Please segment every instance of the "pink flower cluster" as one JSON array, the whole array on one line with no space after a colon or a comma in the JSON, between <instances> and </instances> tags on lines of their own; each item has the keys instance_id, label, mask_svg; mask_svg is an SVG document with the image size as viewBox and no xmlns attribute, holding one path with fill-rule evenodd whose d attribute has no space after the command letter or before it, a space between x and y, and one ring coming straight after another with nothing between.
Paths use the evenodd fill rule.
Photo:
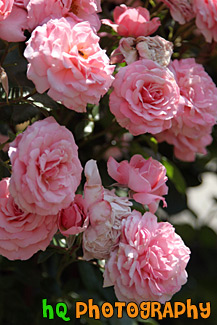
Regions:
<instances>
[{"instance_id":1,"label":"pink flower cluster","mask_svg":"<svg viewBox=\"0 0 217 325\"><path fill-rule=\"evenodd\" d=\"M181 239L175 232L171 224L167 222L157 222L157 217L150 212L146 212L143 216L136 210L131 211L132 204L127 197L118 197L113 190L107 190L103 186L95 160L90 160L86 163L85 170L86 182L84 186L84 198L77 196L76 201L59 216L60 231L67 236L83 231L83 256L84 260L97 259L105 259L104 286L114 286L116 295L119 300L132 301L139 303L144 300L159 301L163 303L171 298L173 294L180 290L181 286L187 282L187 274L185 269L189 259L190 250L185 245ZM133 194L133 199L146 205L155 213L160 199L165 202L163 197L167 192L165 169L159 162L152 159L146 160L138 155L134 155L129 163L123 160L119 165L111 156L108 162L108 173L123 186L129 187Z\"/></svg>"},{"instance_id":2,"label":"pink flower cluster","mask_svg":"<svg viewBox=\"0 0 217 325\"><path fill-rule=\"evenodd\" d=\"M167 194L166 178L166 170L159 162L152 159L145 160L142 156L136 155L131 158L130 162L123 161L119 164L111 156L108 162L108 172L116 181L130 189L130 197L120 197L116 195L115 190L108 190L103 187L96 161L90 160L86 163L85 170L86 182L84 186L84 197L80 194L74 195L80 182L82 168L78 158L77 147L71 132L56 122L52 116L31 125L11 143L9 151L12 167L12 177L0 181L0 253L10 259L28 259L39 250L45 250L58 228L63 235L67 237L73 236L83 232L83 256L84 260L97 259L106 259L104 278L104 286L114 285L118 299L124 299L139 302L145 299L164 302L172 297L186 281L187 275L185 268L188 261L190 252L169 223L157 223L155 216L151 213L156 211L160 200L166 205L163 195ZM139 212L131 209L132 205L131 198L142 204L147 205L151 212L146 212L143 217Z\"/></svg>"},{"instance_id":3,"label":"pink flower cluster","mask_svg":"<svg viewBox=\"0 0 217 325\"><path fill-rule=\"evenodd\" d=\"M101 24L97 14L101 9L99 0L53 0L49 1L45 0L15 0L11 12L6 19L0 21L0 37L10 42L25 41L24 31L33 32L29 40L24 54L29 63L28 68L27 77L34 82L38 92L42 93L48 90L48 95L56 101L63 103L67 108L72 109L78 112L85 112L87 103L94 104L98 104L100 99L108 90L112 83L113 79L112 75L114 67L109 64L109 59L104 50L99 47L99 37L95 34ZM6 9L3 5L4 10L6 16Z\"/></svg>"},{"instance_id":4,"label":"pink flower cluster","mask_svg":"<svg viewBox=\"0 0 217 325\"><path fill-rule=\"evenodd\" d=\"M49 244L57 229L57 223L58 213L63 209L68 207L74 199L76 189L80 183L82 168L78 157L77 148L72 133L63 126L60 126L52 116L41 121L36 122L30 126L11 143L9 151L12 167L12 175L10 179L3 179L0 183L0 253L10 259L28 259L36 252L41 249L45 249Z\"/></svg>"},{"instance_id":5,"label":"pink flower cluster","mask_svg":"<svg viewBox=\"0 0 217 325\"><path fill-rule=\"evenodd\" d=\"M119 68L113 83L113 91L110 96L109 105L111 111L120 125L128 130L132 135L136 136L146 133L154 134L159 142L166 141L174 146L174 153L177 158L186 161L193 161L197 153L206 154L206 147L212 142L211 131L217 120L216 107L216 98L217 88L202 66L196 63L194 59L186 59L170 62L172 51L172 44L159 36L151 37L143 36L151 34L145 27L145 23L135 18L130 9L124 5L115 8L114 13L117 32L124 37L120 40L119 45L111 54L112 63L126 62L127 66ZM179 2L171 1L163 1L169 6L173 18L181 23L189 22L195 15L195 7L200 4L196 17L196 21L199 19L202 27L201 19L198 18L200 13L203 18L203 24L208 19L205 13L215 8L215 3L206 2L206 8L201 9L203 1L186 1ZM210 41L212 31L217 30L214 23L215 15L210 15L208 26L209 26L209 33L205 27L202 29L206 38ZM137 17L140 17L140 8L132 8L133 12L137 12Z\"/></svg>"},{"instance_id":6,"label":"pink flower cluster","mask_svg":"<svg viewBox=\"0 0 217 325\"><path fill-rule=\"evenodd\" d=\"M173 73L179 86L183 104L181 108L173 119L171 128L157 135L158 141L166 141L169 143L174 145L174 152L176 157L185 161L194 161L196 153L206 154L206 146L212 142L211 131L217 120L217 112L216 108L217 98L217 88L210 77L205 71L202 65L196 63L194 59L182 59L181 61L175 60L168 66Z\"/></svg>"},{"instance_id":7,"label":"pink flower cluster","mask_svg":"<svg viewBox=\"0 0 217 325\"><path fill-rule=\"evenodd\" d=\"M63 0L65 1L57 0L49 0L51 1L43 0L2 0L0 4L0 38L10 42L19 42L25 40L24 31L27 30L31 32L38 26L48 22L51 19L66 17L71 17L78 22L83 20L88 21L95 30L100 29L100 21L97 15L97 12L101 11L100 0Z\"/></svg>"}]
</instances>

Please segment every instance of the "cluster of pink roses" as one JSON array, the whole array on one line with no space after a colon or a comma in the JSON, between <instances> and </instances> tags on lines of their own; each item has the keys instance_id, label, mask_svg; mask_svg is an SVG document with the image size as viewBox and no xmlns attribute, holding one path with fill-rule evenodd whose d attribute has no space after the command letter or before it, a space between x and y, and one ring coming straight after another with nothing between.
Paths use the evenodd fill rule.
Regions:
<instances>
[{"instance_id":1,"label":"cluster of pink roses","mask_svg":"<svg viewBox=\"0 0 217 325\"><path fill-rule=\"evenodd\" d=\"M87 162L84 169L86 180L82 194L76 194L81 178L82 169L73 135L67 128L58 124L52 116L30 126L10 144L9 152L12 168L12 177L0 181L0 253L10 259L27 259L40 250L45 250L58 230L64 237L78 236L82 233L83 260L100 259L106 260L104 276L104 286L113 286L119 300L139 302L146 300L165 302L187 281L186 267L190 252L169 222L158 222L155 214L160 202L166 207L167 181L165 166L150 157L147 161L140 155L134 155L129 162L125 160L119 163L111 156L107 162L108 173L117 183L113 185L128 190L128 197L117 196L115 189L107 189L103 186L96 162L92 159ZM217 88L201 64L190 58L172 61L173 44L159 36L149 36L157 31L161 23L158 17L150 18L150 12L141 6L134 8L123 4L114 8L114 22L107 19L100 20L97 14L101 11L100 0L1 0L0 5L0 38L9 42L26 41L26 35L31 34L26 44L24 55L28 62L27 77L34 83L38 93L47 92L50 97L77 112L86 112L87 103L98 104L102 96L113 86L109 99L109 106L118 123L134 136L149 133L154 135L159 142L166 141L174 146L174 156L185 161L193 161L197 153L206 154L206 146L212 142L211 131L217 119ZM196 17L196 25L208 42L217 41L217 2L209 0L187 0L177 1L161 0L169 7L172 17L182 25ZM112 52L110 59L100 45L97 33L102 23L113 28L117 37L121 36L118 47ZM147 211L143 215L133 208L133 200L143 205ZM113 78L115 66L110 64L124 62L125 66L119 67Z\"/></svg>"},{"instance_id":2,"label":"cluster of pink roses","mask_svg":"<svg viewBox=\"0 0 217 325\"><path fill-rule=\"evenodd\" d=\"M8 2L1 1L0 37L8 41L21 41L25 40L24 30L30 32L31 36L26 44L24 55L28 61L27 77L33 81L39 94L47 91L51 98L62 103L68 108L78 112L85 112L87 103L98 104L100 99L109 89L112 84L114 89L110 96L109 107L121 126L129 130L132 135L139 135L148 132L156 136L159 141L166 141L174 146L174 153L177 158L187 161L193 161L197 153L206 153L206 146L211 143L211 130L217 119L216 106L217 88L201 65L190 59L170 62L173 44L159 36L149 37L160 27L160 21L158 17L150 19L149 11L141 6L135 8L124 5L116 6L114 10L114 23L107 19L102 19L102 23L111 26L122 38L117 49L112 52L111 63L125 61L128 65L120 69L114 79L112 75L115 66L110 64L109 59L104 50L99 46L99 38L96 33L100 27L101 23L97 14L101 9L99 0L54 0L50 1L28 0L12 0ZM217 8L216 1L192 0L186 0L178 3L164 0L165 4L169 6L173 18L181 23L185 23L196 16L196 23L208 41L217 39L216 32L217 28L215 15Z\"/></svg>"},{"instance_id":3,"label":"cluster of pink roses","mask_svg":"<svg viewBox=\"0 0 217 325\"><path fill-rule=\"evenodd\" d=\"M119 69L112 86L114 91L110 94L109 106L119 124L129 130L132 135L136 136L148 132L156 136L158 142L165 141L174 145L174 153L177 158L186 161L194 161L196 153L206 154L206 146L210 144L212 140L211 134L212 128L217 122L217 88L202 66L193 59L186 59L170 61L172 53L172 44L159 36L149 37L158 27L158 21L149 21L149 15L146 9L140 7L131 9L123 5L114 9L114 16L115 24L107 20L102 21L111 26L121 35L125 37L120 40L118 48L113 51L111 58L113 63L125 61L127 65ZM190 7L181 11L183 15L191 9L190 2L186 2Z\"/></svg>"},{"instance_id":4,"label":"cluster of pink roses","mask_svg":"<svg viewBox=\"0 0 217 325\"><path fill-rule=\"evenodd\" d=\"M28 31L32 33L27 45L24 55L29 62L27 74L28 78L33 81L38 92L42 93L48 90L48 95L55 100L60 102L70 109L80 112L85 112L87 103L98 104L101 96L105 94L111 85L113 79L112 74L115 67L109 64L109 59L104 50L99 46L99 37L95 34L101 24L97 14L101 9L99 0L66 0L62 1L58 0L47 1L29 0L15 0L11 2L11 13L6 14L6 4L3 8L5 11L4 19L0 21L0 38L4 39L10 42L17 42L26 40L24 32Z\"/></svg>"},{"instance_id":5,"label":"cluster of pink roses","mask_svg":"<svg viewBox=\"0 0 217 325\"><path fill-rule=\"evenodd\" d=\"M60 210L67 207L74 200L75 192L80 183L82 168L78 157L77 148L72 133L64 127L59 125L51 116L42 121L39 121L30 126L10 144L9 155L12 166L12 175L10 179L3 179L0 183L0 253L10 259L28 259L40 249L45 250L57 230L57 224L58 214Z\"/></svg>"},{"instance_id":6,"label":"cluster of pink roses","mask_svg":"<svg viewBox=\"0 0 217 325\"><path fill-rule=\"evenodd\" d=\"M160 200L166 205L164 197L168 189L165 183L167 179L165 167L151 158L145 160L141 155L134 155L129 162L125 161L118 163L111 157L108 161L108 174L121 185L129 189L129 197L120 197L115 194L115 190L108 190L103 187L95 160L90 160L86 163L85 170L86 181L84 185L84 196L75 193L81 180L82 167L78 157L77 147L71 132L56 122L52 116L31 125L10 144L9 155L12 166L12 177L0 181L0 253L12 260L19 259L26 260L39 250L45 250L58 228L65 237L76 235L83 232L83 256L84 260L97 259L106 259L104 278L104 286L114 285L117 297L129 301L156 300L164 302L172 297L187 280L187 274L185 270L189 257L190 252L179 236L175 234L174 229L171 224L164 222L158 223L155 214ZM131 198L148 207L150 212L146 212L143 216L136 210L131 210L132 205Z\"/></svg>"}]
</instances>

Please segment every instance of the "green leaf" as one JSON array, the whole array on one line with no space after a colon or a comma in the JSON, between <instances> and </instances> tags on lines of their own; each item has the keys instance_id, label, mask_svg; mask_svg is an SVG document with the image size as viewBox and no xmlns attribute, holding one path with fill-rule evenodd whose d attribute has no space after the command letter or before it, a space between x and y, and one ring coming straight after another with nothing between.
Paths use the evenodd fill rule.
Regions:
<instances>
[{"instance_id":1,"label":"green leaf","mask_svg":"<svg viewBox=\"0 0 217 325\"><path fill-rule=\"evenodd\" d=\"M184 194L186 190L186 182L182 174L175 164L170 161L165 157L164 156L161 160L162 163L165 167L167 171L167 175L170 180L172 181L178 192Z\"/></svg>"},{"instance_id":2,"label":"green leaf","mask_svg":"<svg viewBox=\"0 0 217 325\"><path fill-rule=\"evenodd\" d=\"M130 147L130 151L131 155L139 154L143 156L146 159L148 159L150 156L139 143L135 142L132 142L131 146Z\"/></svg>"},{"instance_id":3,"label":"green leaf","mask_svg":"<svg viewBox=\"0 0 217 325\"><path fill-rule=\"evenodd\" d=\"M39 263L37 264L45 262L46 260L52 256L55 252L55 250L47 248L47 249L39 254L37 262Z\"/></svg>"}]
</instances>

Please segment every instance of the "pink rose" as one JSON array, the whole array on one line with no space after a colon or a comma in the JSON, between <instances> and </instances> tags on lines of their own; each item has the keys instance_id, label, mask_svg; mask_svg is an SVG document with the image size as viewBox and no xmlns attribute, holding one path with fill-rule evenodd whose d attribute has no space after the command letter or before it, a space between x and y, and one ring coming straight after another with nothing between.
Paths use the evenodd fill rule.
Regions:
<instances>
[{"instance_id":1,"label":"pink rose","mask_svg":"<svg viewBox=\"0 0 217 325\"><path fill-rule=\"evenodd\" d=\"M180 98L179 88L172 73L167 69L150 60L143 59L135 62L127 66L121 68L115 76L115 80L113 84L114 89L110 96L109 104L111 112L114 114L119 124L129 130L130 134L137 135L142 134L147 132L155 134L171 127L171 120L177 112Z\"/></svg>"},{"instance_id":2,"label":"pink rose","mask_svg":"<svg viewBox=\"0 0 217 325\"><path fill-rule=\"evenodd\" d=\"M14 141L10 145L9 154L12 165L12 175L10 183L10 190L11 194L14 198L15 202L23 211L43 215L57 214L61 209L65 209L73 201L76 190L80 182L82 169L78 156L77 149L72 133L67 129L56 122L52 116L36 122L27 128L23 133L18 135Z\"/></svg>"},{"instance_id":3,"label":"pink rose","mask_svg":"<svg viewBox=\"0 0 217 325\"><path fill-rule=\"evenodd\" d=\"M160 25L160 21L158 17L154 18L151 21L149 12L146 8L140 7L135 8L131 7L127 7L124 3L119 6L115 7L114 12L114 18L115 24L111 22L111 21L107 19L103 19L101 23L111 26L115 30L116 30L119 35L127 37L130 36L134 37L143 36L147 36L153 34L157 30Z\"/></svg>"},{"instance_id":4,"label":"pink rose","mask_svg":"<svg viewBox=\"0 0 217 325\"><path fill-rule=\"evenodd\" d=\"M11 260L19 259L24 260L28 259L39 250L45 250L49 244L57 230L57 215L53 215L43 216L24 212L17 206L9 192L8 185L9 187L9 178L1 180L0 185L0 254Z\"/></svg>"},{"instance_id":5,"label":"pink rose","mask_svg":"<svg viewBox=\"0 0 217 325\"><path fill-rule=\"evenodd\" d=\"M14 4L11 12L7 17L7 18L1 21L0 22L0 38L9 42L21 42L25 40L27 36L24 36L24 32L27 27L27 14L26 10Z\"/></svg>"},{"instance_id":6,"label":"pink rose","mask_svg":"<svg viewBox=\"0 0 217 325\"><path fill-rule=\"evenodd\" d=\"M160 0L167 5L170 10L171 15L173 19L181 24L186 24L184 23L188 22L195 17L195 14L193 8L193 1L191 0L178 0L180 1L174 0Z\"/></svg>"},{"instance_id":7,"label":"pink rose","mask_svg":"<svg viewBox=\"0 0 217 325\"><path fill-rule=\"evenodd\" d=\"M91 160L87 162L85 169L85 175L87 180L84 189L84 198L87 209L87 213L90 220L90 224L83 234L83 245L84 259L89 260L94 258L101 259L108 259L110 252L118 243L120 235L121 224L121 220L129 215L131 211L130 206L133 204L126 198L115 195L114 191L110 191L103 188L97 166L95 161Z\"/></svg>"},{"instance_id":8,"label":"pink rose","mask_svg":"<svg viewBox=\"0 0 217 325\"><path fill-rule=\"evenodd\" d=\"M51 20L46 24L39 26L34 30L25 50L24 54L29 62L27 74L28 78L33 81L38 92L42 93L48 90L48 95L56 101L61 101L65 106L78 112L85 112L87 103L98 104L100 97L106 93L110 86L113 80L112 74L115 66L109 65L109 59L104 51L99 47L99 38L93 31L88 22L75 23L72 19L62 18L58 20Z\"/></svg>"},{"instance_id":9,"label":"pink rose","mask_svg":"<svg viewBox=\"0 0 217 325\"><path fill-rule=\"evenodd\" d=\"M217 4L216 0L194 0L193 2L193 6L196 17L196 24L201 33L203 34L207 42L212 42L212 38L216 43L217 41Z\"/></svg>"},{"instance_id":10,"label":"pink rose","mask_svg":"<svg viewBox=\"0 0 217 325\"><path fill-rule=\"evenodd\" d=\"M183 104L183 108L179 110L177 116L174 117L171 128L157 135L158 141L166 141L175 146L174 152L176 157L185 161L194 161L196 153L206 154L206 149L204 148L212 142L211 132L213 126L216 122L217 118L216 102L217 104L217 88L212 80L205 71L202 65L196 63L194 59L183 59L181 60L174 60L169 67L174 74L178 85L180 88L180 92Z\"/></svg>"},{"instance_id":11,"label":"pink rose","mask_svg":"<svg viewBox=\"0 0 217 325\"><path fill-rule=\"evenodd\" d=\"M110 286L114 285L114 289L117 297L120 301L133 302L139 304L143 301L158 301L161 303L170 300L173 295L180 290L181 286L187 282L187 274L185 269L189 259L190 250L185 245L180 236L176 234L172 225L167 222L157 222L157 217L151 213L147 212L142 216L140 212L134 210L128 218L122 220L122 232L120 241L118 247L111 253L106 265L104 275L104 287Z\"/></svg>"},{"instance_id":12,"label":"pink rose","mask_svg":"<svg viewBox=\"0 0 217 325\"><path fill-rule=\"evenodd\" d=\"M134 155L131 159L129 163L126 160L119 163L114 159L110 157L107 164L108 170L109 175L119 183L126 186L132 190L132 198L136 201L142 204L146 204L149 208L150 212L154 213L157 210L160 199L163 201L163 205L166 206L165 200L162 196L168 194L168 188L165 184L167 180L165 167L159 162L151 158L147 160L140 155Z\"/></svg>"},{"instance_id":13,"label":"pink rose","mask_svg":"<svg viewBox=\"0 0 217 325\"><path fill-rule=\"evenodd\" d=\"M14 1L15 0L0 0L0 21L1 21L7 18L7 17L10 13L12 9Z\"/></svg>"},{"instance_id":14,"label":"pink rose","mask_svg":"<svg viewBox=\"0 0 217 325\"><path fill-rule=\"evenodd\" d=\"M74 235L83 232L88 226L89 222L89 218L87 215L87 213L84 198L83 200L82 195L78 194L75 197L74 201L72 202L68 208L61 210L58 217L58 226L61 233L65 236Z\"/></svg>"},{"instance_id":15,"label":"pink rose","mask_svg":"<svg viewBox=\"0 0 217 325\"><path fill-rule=\"evenodd\" d=\"M54 19L56 18L60 19L62 17L70 16L78 22L82 20L88 20L92 26L97 30L100 28L100 21L96 13L101 10L100 4L99 0L62 0L64 1L58 0L48 0L50 1L44 0L41 1L37 0L30 0L26 3L26 7L28 14L28 25L30 30L34 29L38 26L48 22L50 19Z\"/></svg>"}]
</instances>

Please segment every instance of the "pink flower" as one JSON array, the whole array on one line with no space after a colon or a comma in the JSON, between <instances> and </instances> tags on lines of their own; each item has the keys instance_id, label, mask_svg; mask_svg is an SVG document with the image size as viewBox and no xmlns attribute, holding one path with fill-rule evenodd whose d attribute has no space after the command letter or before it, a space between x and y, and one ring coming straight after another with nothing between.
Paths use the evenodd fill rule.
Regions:
<instances>
[{"instance_id":1,"label":"pink flower","mask_svg":"<svg viewBox=\"0 0 217 325\"><path fill-rule=\"evenodd\" d=\"M7 18L7 17L10 13L12 9L14 1L15 0L0 0L0 21L1 21Z\"/></svg>"},{"instance_id":2,"label":"pink flower","mask_svg":"<svg viewBox=\"0 0 217 325\"><path fill-rule=\"evenodd\" d=\"M38 92L42 93L49 89L48 95L56 101L61 101L65 106L78 112L85 112L87 103L98 104L100 97L106 93L110 86L113 80L112 74L114 66L109 65L109 59L103 50L99 47L99 38L93 31L88 22L75 23L72 19L62 18L58 20L50 20L48 23L38 27L34 30L25 50L24 54L29 62L27 74L28 78L33 81Z\"/></svg>"},{"instance_id":3,"label":"pink flower","mask_svg":"<svg viewBox=\"0 0 217 325\"><path fill-rule=\"evenodd\" d=\"M99 259L108 259L110 252L118 243L120 235L121 220L129 215L131 211L130 206L133 204L126 198L115 195L114 191L110 191L103 188L97 166L95 161L91 160L87 162L85 169L85 175L87 179L84 189L84 198L87 208L87 213L90 219L90 224L83 234L83 245L84 259L89 260L94 258Z\"/></svg>"},{"instance_id":4,"label":"pink flower","mask_svg":"<svg viewBox=\"0 0 217 325\"><path fill-rule=\"evenodd\" d=\"M167 222L157 222L157 217L151 213L147 212L142 216L140 212L134 210L128 218L122 220L122 232L119 246L111 253L106 265L104 275L104 287L110 286L114 285L115 292L117 297L120 301L133 302L139 304L143 301L158 301L161 303L170 300L173 295L180 290L181 286L187 282L187 274L185 269L189 259L190 250L185 245L180 236L176 234L172 225Z\"/></svg>"},{"instance_id":5,"label":"pink flower","mask_svg":"<svg viewBox=\"0 0 217 325\"><path fill-rule=\"evenodd\" d=\"M68 208L64 209L59 213L58 220L58 226L61 233L65 236L74 235L82 232L86 229L87 229L89 222L89 218L87 215L86 209L85 202L81 194L76 194L75 197L74 201L72 202Z\"/></svg>"},{"instance_id":6,"label":"pink flower","mask_svg":"<svg viewBox=\"0 0 217 325\"><path fill-rule=\"evenodd\" d=\"M147 160L140 155L134 155L131 159L129 163L125 160L120 163L116 162L111 156L107 162L108 170L109 175L119 183L126 186L133 191L132 197L136 201L142 204L148 205L150 211L153 213L157 210L160 199L163 201L164 206L166 206L165 199L161 196L167 194L168 188L165 183L167 180L165 167L159 162L151 158Z\"/></svg>"},{"instance_id":7,"label":"pink flower","mask_svg":"<svg viewBox=\"0 0 217 325\"><path fill-rule=\"evenodd\" d=\"M196 17L196 24L198 28L204 36L207 42L212 42L212 38L216 43L217 41L217 1L215 0L194 0L193 2L193 6Z\"/></svg>"},{"instance_id":8,"label":"pink flower","mask_svg":"<svg viewBox=\"0 0 217 325\"><path fill-rule=\"evenodd\" d=\"M38 26L48 22L48 20L63 17L70 16L78 22L82 20L86 20L90 22L97 31L100 27L100 21L96 13L100 11L101 9L99 0L62 0L64 1L58 0L48 0L50 1L44 0L41 1L37 0L29 0L27 4L26 3L26 7L28 14L28 25L30 30L34 29Z\"/></svg>"},{"instance_id":9,"label":"pink flower","mask_svg":"<svg viewBox=\"0 0 217 325\"><path fill-rule=\"evenodd\" d=\"M183 59L179 61L174 60L169 67L173 73L180 88L180 92L183 104L182 110L181 108L172 121L172 128L157 135L158 141L166 141L175 146L174 152L176 157L185 161L194 161L196 153L206 154L206 149L204 148L212 142L212 138L210 134L212 130L212 126L216 123L217 117L216 102L217 104L217 88L212 80L205 71L202 65L196 63L194 59Z\"/></svg>"},{"instance_id":10,"label":"pink flower","mask_svg":"<svg viewBox=\"0 0 217 325\"><path fill-rule=\"evenodd\" d=\"M153 34L157 30L160 25L160 21L158 17L154 18L151 21L149 11L145 8L139 6L138 8L128 7L122 3L120 6L115 7L114 12L114 18L115 24L110 21L106 19L102 19L102 23L109 25L118 32L119 35L127 37L130 36L134 37L143 36L147 36Z\"/></svg>"},{"instance_id":11,"label":"pink flower","mask_svg":"<svg viewBox=\"0 0 217 325\"><path fill-rule=\"evenodd\" d=\"M113 83L114 91L111 93L109 102L110 110L115 116L119 124L129 130L130 134L137 135L148 132L155 134L171 127L171 120L177 112L180 98L179 88L172 73L167 69L159 65L153 61L144 59L135 62L125 67L122 67L115 76L115 80Z\"/></svg>"},{"instance_id":12,"label":"pink flower","mask_svg":"<svg viewBox=\"0 0 217 325\"><path fill-rule=\"evenodd\" d=\"M7 18L1 21L0 22L0 38L9 42L20 42L25 40L27 38L23 35L26 28L27 30L27 14L26 10L14 4L11 12L7 17Z\"/></svg>"},{"instance_id":13,"label":"pink flower","mask_svg":"<svg viewBox=\"0 0 217 325\"><path fill-rule=\"evenodd\" d=\"M72 133L67 129L56 122L52 116L36 122L30 126L11 143L9 153L12 165L12 175L10 183L10 191L16 203L23 211L43 215L57 214L62 209L68 207L74 198L76 190L80 182L82 169L78 156L77 149Z\"/></svg>"},{"instance_id":14,"label":"pink flower","mask_svg":"<svg viewBox=\"0 0 217 325\"><path fill-rule=\"evenodd\" d=\"M9 178L1 180L0 185L0 254L11 260L19 259L24 260L28 259L39 250L45 250L49 244L57 230L57 215L53 215L43 216L24 212L17 206L9 192L8 185L9 187Z\"/></svg>"},{"instance_id":15,"label":"pink flower","mask_svg":"<svg viewBox=\"0 0 217 325\"><path fill-rule=\"evenodd\" d=\"M167 5L170 10L171 15L173 19L181 24L186 24L184 23L188 22L195 17L195 14L193 8L193 1L191 0L178 0L180 1L174 0L160 0Z\"/></svg>"}]
</instances>

